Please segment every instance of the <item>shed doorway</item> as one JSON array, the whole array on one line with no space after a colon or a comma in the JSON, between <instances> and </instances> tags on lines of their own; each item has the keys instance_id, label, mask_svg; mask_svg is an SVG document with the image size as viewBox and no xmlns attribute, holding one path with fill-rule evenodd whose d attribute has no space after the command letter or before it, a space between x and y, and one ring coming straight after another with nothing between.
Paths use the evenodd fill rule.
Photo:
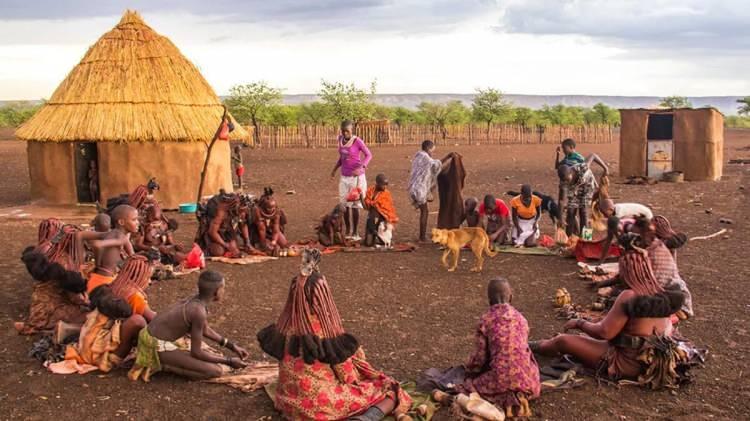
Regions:
<instances>
[{"instance_id":1,"label":"shed doorway","mask_svg":"<svg viewBox=\"0 0 750 421\"><path fill-rule=\"evenodd\" d=\"M99 199L99 171L97 147L96 143L90 142L75 143L75 162L76 180L77 198L79 203L96 203Z\"/></svg>"},{"instance_id":2,"label":"shed doorway","mask_svg":"<svg viewBox=\"0 0 750 421\"><path fill-rule=\"evenodd\" d=\"M652 113L648 115L647 130L647 176L656 179L661 179L662 175L673 170L673 136L674 114L662 114Z\"/></svg>"}]
</instances>

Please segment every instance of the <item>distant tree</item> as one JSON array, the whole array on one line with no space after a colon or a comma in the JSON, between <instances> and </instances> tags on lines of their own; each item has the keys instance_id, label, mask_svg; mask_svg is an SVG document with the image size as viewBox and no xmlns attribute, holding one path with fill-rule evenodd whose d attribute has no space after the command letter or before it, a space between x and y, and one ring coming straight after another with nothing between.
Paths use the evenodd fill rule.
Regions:
<instances>
[{"instance_id":1,"label":"distant tree","mask_svg":"<svg viewBox=\"0 0 750 421\"><path fill-rule=\"evenodd\" d=\"M688 98L683 96L667 96L669 97L662 98L660 102L659 106L672 109L681 108L692 108L692 105Z\"/></svg>"},{"instance_id":2,"label":"distant tree","mask_svg":"<svg viewBox=\"0 0 750 421\"><path fill-rule=\"evenodd\" d=\"M289 105L276 105L269 108L266 113L266 124L270 126L282 126L287 127L294 126L298 123L299 106Z\"/></svg>"},{"instance_id":3,"label":"distant tree","mask_svg":"<svg viewBox=\"0 0 750 421\"><path fill-rule=\"evenodd\" d=\"M19 126L25 122L35 114L40 109L43 104L35 104L28 102L16 102L0 107L0 127L9 127L14 128Z\"/></svg>"},{"instance_id":4,"label":"distant tree","mask_svg":"<svg viewBox=\"0 0 750 421\"><path fill-rule=\"evenodd\" d=\"M300 104L297 115L298 123L305 125L323 125L332 124L333 119L329 114L328 107L322 103L317 101L315 102Z\"/></svg>"},{"instance_id":5,"label":"distant tree","mask_svg":"<svg viewBox=\"0 0 750 421\"><path fill-rule=\"evenodd\" d=\"M618 111L602 103L597 103L592 108L585 111L584 114L584 119L586 124L602 124L615 125L619 124L620 117Z\"/></svg>"},{"instance_id":6,"label":"distant tree","mask_svg":"<svg viewBox=\"0 0 750 421\"><path fill-rule=\"evenodd\" d=\"M236 85L230 88L230 95L225 101L226 104L233 116L240 122L250 122L254 129L254 142L260 145L260 126L268 120L272 108L281 104L282 96L282 89L272 87L264 81L260 81L242 85Z\"/></svg>"},{"instance_id":7,"label":"distant tree","mask_svg":"<svg viewBox=\"0 0 750 421\"><path fill-rule=\"evenodd\" d=\"M351 120L356 124L373 118L375 110L375 105L372 98L376 91L376 81L372 82L369 90L357 88L354 84L345 84L338 82L328 82L322 79L321 84L321 88L318 94L322 101L328 108L329 115L338 121L347 120Z\"/></svg>"},{"instance_id":8,"label":"distant tree","mask_svg":"<svg viewBox=\"0 0 750 421\"><path fill-rule=\"evenodd\" d=\"M390 108L390 121L400 127L405 124L425 123L423 117L417 112L400 106Z\"/></svg>"},{"instance_id":9,"label":"distant tree","mask_svg":"<svg viewBox=\"0 0 750 421\"><path fill-rule=\"evenodd\" d=\"M512 118L512 104L504 99L503 95L500 91L493 88L477 89L477 90L472 102L472 116L475 121L480 121L486 124L487 133L489 134L490 127L493 122L497 123L506 122Z\"/></svg>"},{"instance_id":10,"label":"distant tree","mask_svg":"<svg viewBox=\"0 0 750 421\"><path fill-rule=\"evenodd\" d=\"M525 127L529 127L533 125L536 119L534 110L526 107L517 107L512 109L512 122L515 124L521 125Z\"/></svg>"},{"instance_id":11,"label":"distant tree","mask_svg":"<svg viewBox=\"0 0 750 421\"><path fill-rule=\"evenodd\" d=\"M559 104L554 106L544 105L537 113L540 125L573 125L578 126L586 124L585 113L585 109L581 107L569 107Z\"/></svg>"},{"instance_id":12,"label":"distant tree","mask_svg":"<svg viewBox=\"0 0 750 421\"><path fill-rule=\"evenodd\" d=\"M739 103L738 110L738 114L742 115L746 115L750 116L750 95L745 97L737 100L737 103Z\"/></svg>"},{"instance_id":13,"label":"distant tree","mask_svg":"<svg viewBox=\"0 0 750 421\"><path fill-rule=\"evenodd\" d=\"M456 100L443 103L422 102L417 107L425 122L434 126L440 130L443 141L445 141L447 134L447 126L449 125L465 123L469 121L469 110L460 101Z\"/></svg>"}]
</instances>

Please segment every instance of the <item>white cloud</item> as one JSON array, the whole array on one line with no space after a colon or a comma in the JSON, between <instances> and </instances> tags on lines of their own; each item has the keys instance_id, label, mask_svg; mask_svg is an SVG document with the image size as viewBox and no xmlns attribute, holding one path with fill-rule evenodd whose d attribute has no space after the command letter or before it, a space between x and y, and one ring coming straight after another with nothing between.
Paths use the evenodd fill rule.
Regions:
<instances>
[{"instance_id":1,"label":"white cloud","mask_svg":"<svg viewBox=\"0 0 750 421\"><path fill-rule=\"evenodd\" d=\"M750 64L745 44L749 38L745 28L736 28L735 18L723 18L696 1L670 2L664 0L619 2L588 0L547 2L440 0L436 2L375 0L314 2L285 0L279 3L224 1L210 3L174 0L165 2L143 1L128 2L144 8L143 17L160 34L168 36L201 71L219 94L224 94L232 84L264 79L290 93L314 93L322 79L346 81L365 86L377 78L379 93L470 93L477 87L494 86L508 93L619 95L738 95L750 92L750 79L745 76ZM28 99L48 97L94 41L116 24L124 5L77 0L68 7L23 7L13 12L7 8L16 0L4 0L0 10L0 61L0 99ZM739 20L748 14L744 9L735 13ZM714 39L718 48L712 49L707 39ZM702 41L690 43L690 37L700 37ZM725 10L732 2L721 1Z\"/></svg>"}]
</instances>

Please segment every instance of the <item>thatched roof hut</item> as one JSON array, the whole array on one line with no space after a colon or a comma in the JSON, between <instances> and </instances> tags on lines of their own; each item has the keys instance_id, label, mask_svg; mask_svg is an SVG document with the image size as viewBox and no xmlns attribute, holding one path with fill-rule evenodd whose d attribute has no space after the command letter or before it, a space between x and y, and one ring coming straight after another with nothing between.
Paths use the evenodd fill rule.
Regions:
<instances>
[{"instance_id":1,"label":"thatched roof hut","mask_svg":"<svg viewBox=\"0 0 750 421\"><path fill-rule=\"evenodd\" d=\"M169 209L181 203L194 200L207 147L221 120L223 108L216 94L194 65L186 59L170 40L158 34L144 22L138 13L127 10L119 23L91 46L79 64L72 70L37 114L16 131L17 137L27 141L32 197L53 203L66 204L99 200L127 192L155 176L162 187L156 197ZM206 178L205 191L211 193L221 188L232 191L229 142L220 142L214 147ZM92 197L88 188L91 172L91 161L95 161L98 173L99 197ZM238 123L232 135L232 140L242 140L248 135Z\"/></svg>"}]
</instances>

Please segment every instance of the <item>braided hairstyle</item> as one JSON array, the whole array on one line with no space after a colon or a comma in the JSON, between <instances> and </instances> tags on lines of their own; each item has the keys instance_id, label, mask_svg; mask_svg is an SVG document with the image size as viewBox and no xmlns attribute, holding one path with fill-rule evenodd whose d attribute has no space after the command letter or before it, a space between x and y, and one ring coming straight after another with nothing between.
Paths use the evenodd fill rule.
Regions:
<instances>
[{"instance_id":1,"label":"braided hairstyle","mask_svg":"<svg viewBox=\"0 0 750 421\"><path fill-rule=\"evenodd\" d=\"M54 238L58 231L62 228L64 224L59 219L55 218L49 218L44 220L39 224L38 231L38 245L46 241L50 241Z\"/></svg>"},{"instance_id":2,"label":"braided hairstyle","mask_svg":"<svg viewBox=\"0 0 750 421\"><path fill-rule=\"evenodd\" d=\"M136 255L127 259L124 265L111 285L112 291L115 296L126 300L135 293L140 293L145 296L144 291L149 284L152 271L152 267L147 257L140 255Z\"/></svg>"},{"instance_id":3,"label":"braided hairstyle","mask_svg":"<svg viewBox=\"0 0 750 421\"><path fill-rule=\"evenodd\" d=\"M23 253L21 259L29 273L35 281L42 282L55 282L65 291L76 293L86 292L87 282L78 270L68 270L59 263L49 261L46 256L42 253L35 251L33 247L28 247Z\"/></svg>"},{"instance_id":4,"label":"braided hairstyle","mask_svg":"<svg viewBox=\"0 0 750 421\"><path fill-rule=\"evenodd\" d=\"M631 289L638 295L654 295L664 292L663 288L659 285L654 274L652 266L646 251L634 245L635 249L626 251L624 255L619 258L619 274L621 278L627 285Z\"/></svg>"},{"instance_id":5,"label":"braided hairstyle","mask_svg":"<svg viewBox=\"0 0 750 421\"><path fill-rule=\"evenodd\" d=\"M652 220L655 227L657 239L658 238L663 241L666 246L671 250L673 250L681 247L687 242L687 238L686 234L677 232L672 229L670 221L665 217L661 215L655 215Z\"/></svg>"},{"instance_id":6,"label":"braided hairstyle","mask_svg":"<svg viewBox=\"0 0 750 421\"><path fill-rule=\"evenodd\" d=\"M79 271L81 266L85 263L86 254L82 242L78 240L77 232L81 231L79 227L72 225L63 225L50 241L52 245L45 255L48 260L53 263L59 263L68 270L75 271Z\"/></svg>"},{"instance_id":7,"label":"braided hairstyle","mask_svg":"<svg viewBox=\"0 0 750 421\"><path fill-rule=\"evenodd\" d=\"M146 202L149 192L147 186L143 185L138 185L128 197L128 204L136 209L141 210L144 206Z\"/></svg>"},{"instance_id":8,"label":"braided hairstyle","mask_svg":"<svg viewBox=\"0 0 750 421\"><path fill-rule=\"evenodd\" d=\"M276 323L261 330L257 335L261 348L268 354L281 360L286 352L295 357L302 357L307 364L311 364L316 360L329 364L338 364L345 361L358 350L359 344L355 337L345 332L340 315L334 301L326 279L319 272L318 266L321 254L317 249L304 249L303 254L303 261L300 274L293 279L285 307Z\"/></svg>"}]
</instances>

